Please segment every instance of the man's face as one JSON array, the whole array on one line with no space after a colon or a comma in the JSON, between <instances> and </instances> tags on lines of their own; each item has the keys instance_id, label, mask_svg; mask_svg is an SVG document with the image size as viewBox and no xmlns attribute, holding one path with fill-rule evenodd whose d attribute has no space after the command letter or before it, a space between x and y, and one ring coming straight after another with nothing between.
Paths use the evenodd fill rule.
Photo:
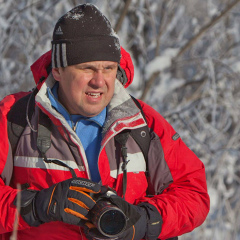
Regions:
<instances>
[{"instance_id":1,"label":"man's face","mask_svg":"<svg viewBox=\"0 0 240 240\"><path fill-rule=\"evenodd\" d=\"M91 62L88 62L62 68L54 68L52 71L54 77L59 83L58 96L59 100L68 111L71 114L79 114L88 117L92 117L97 115L107 106L111 99L113 95L116 76L118 66L116 62L106 61L95 61Z\"/></svg>"}]
</instances>

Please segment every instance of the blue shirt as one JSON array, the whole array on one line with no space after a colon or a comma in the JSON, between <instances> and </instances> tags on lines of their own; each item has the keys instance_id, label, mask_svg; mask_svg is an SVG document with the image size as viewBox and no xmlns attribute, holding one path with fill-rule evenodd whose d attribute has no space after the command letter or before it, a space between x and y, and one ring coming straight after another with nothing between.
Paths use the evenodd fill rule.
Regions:
<instances>
[{"instance_id":1,"label":"blue shirt","mask_svg":"<svg viewBox=\"0 0 240 240\"><path fill-rule=\"evenodd\" d=\"M96 116L90 118L79 115L70 115L64 107L58 100L58 92L57 94L59 84L57 81L51 90L48 87L48 95L52 105L58 112L62 114L70 126L73 128L80 139L84 148L86 155L91 175L91 179L96 182L100 182L100 177L98 169L98 158L102 137L101 131L106 118L106 108L100 113Z\"/></svg>"}]
</instances>

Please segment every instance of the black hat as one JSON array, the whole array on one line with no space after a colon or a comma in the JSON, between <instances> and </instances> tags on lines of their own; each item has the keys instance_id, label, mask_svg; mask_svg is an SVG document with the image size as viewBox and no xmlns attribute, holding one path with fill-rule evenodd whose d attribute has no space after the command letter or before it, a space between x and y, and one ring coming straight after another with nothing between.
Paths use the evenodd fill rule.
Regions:
<instances>
[{"instance_id":1,"label":"black hat","mask_svg":"<svg viewBox=\"0 0 240 240\"><path fill-rule=\"evenodd\" d=\"M56 24L54 29L52 43L52 67L64 67L90 61L113 61L119 63L121 58L119 38L113 30L109 21L99 10L97 7L91 4L83 4L74 8L61 17Z\"/></svg>"}]
</instances>

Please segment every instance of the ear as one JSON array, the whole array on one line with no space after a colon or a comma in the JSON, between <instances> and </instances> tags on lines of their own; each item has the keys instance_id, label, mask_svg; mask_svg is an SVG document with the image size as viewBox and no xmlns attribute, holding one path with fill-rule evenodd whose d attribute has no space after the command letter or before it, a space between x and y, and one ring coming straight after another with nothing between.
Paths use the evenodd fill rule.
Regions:
<instances>
[{"instance_id":1,"label":"ear","mask_svg":"<svg viewBox=\"0 0 240 240\"><path fill-rule=\"evenodd\" d=\"M56 81L60 81L61 79L60 72L59 68L53 68L52 71L53 76Z\"/></svg>"}]
</instances>

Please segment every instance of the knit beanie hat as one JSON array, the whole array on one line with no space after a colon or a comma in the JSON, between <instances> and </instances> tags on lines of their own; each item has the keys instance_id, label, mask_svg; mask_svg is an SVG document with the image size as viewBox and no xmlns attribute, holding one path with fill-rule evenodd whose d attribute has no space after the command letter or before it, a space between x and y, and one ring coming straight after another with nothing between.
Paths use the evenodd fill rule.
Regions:
<instances>
[{"instance_id":1,"label":"knit beanie hat","mask_svg":"<svg viewBox=\"0 0 240 240\"><path fill-rule=\"evenodd\" d=\"M97 7L91 4L83 4L74 8L61 17L56 24L53 32L52 45L52 68L64 67L81 63L93 61L107 61L120 62L121 55L120 48L119 38L113 30L109 21L99 10Z\"/></svg>"}]
</instances>

